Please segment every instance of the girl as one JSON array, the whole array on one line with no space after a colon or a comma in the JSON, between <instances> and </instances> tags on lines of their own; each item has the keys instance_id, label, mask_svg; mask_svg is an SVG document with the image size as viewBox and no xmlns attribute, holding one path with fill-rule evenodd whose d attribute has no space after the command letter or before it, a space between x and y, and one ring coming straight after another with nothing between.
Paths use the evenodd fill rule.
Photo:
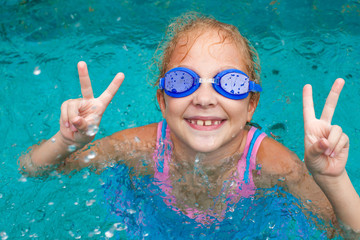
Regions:
<instances>
[{"instance_id":1,"label":"girl","mask_svg":"<svg viewBox=\"0 0 360 240\"><path fill-rule=\"evenodd\" d=\"M29 153L20 159L21 168L30 175L39 175L54 169L64 172L75 170L90 166L99 171L113 162L120 162L134 168L137 174L153 176L156 183L164 194L164 202L173 209L201 223L209 223L213 217L221 220L228 205L238 202L241 197L249 197L262 188L273 187L276 183L302 200L311 200L310 208L325 219L335 221L335 217L355 230L360 230L360 199L350 181L345 169L350 142L339 126L331 125L331 121L344 80L337 78L330 92L320 119L315 118L311 85L306 85L303 90L303 103L305 138L305 165L296 155L279 143L248 124L251 120L258 103L261 90L259 79L259 68L255 51L235 27L206 17L187 16L170 25L171 37L164 47L158 82L157 98L164 120L160 122L141 127L121 131L90 144L105 110L125 78L120 72L101 96L94 98L87 67L84 62L78 62L78 70L83 98L65 101L61 106L60 131L47 141L33 147Z\"/></svg>"}]
</instances>

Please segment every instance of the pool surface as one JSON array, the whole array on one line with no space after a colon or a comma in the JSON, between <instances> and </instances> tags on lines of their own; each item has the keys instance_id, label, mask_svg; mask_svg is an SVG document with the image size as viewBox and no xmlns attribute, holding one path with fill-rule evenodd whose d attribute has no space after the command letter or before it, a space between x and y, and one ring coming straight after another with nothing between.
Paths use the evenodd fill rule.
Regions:
<instances>
[{"instance_id":1,"label":"pool surface","mask_svg":"<svg viewBox=\"0 0 360 240\"><path fill-rule=\"evenodd\" d=\"M332 123L341 126L350 139L350 153L346 169L357 191L360 192L360 88L360 0L338 1L263 1L220 1L192 1L188 0L172 1L103 1L60 1L0 0L0 142L2 147L0 151L0 240L11 239L217 239L327 239L325 234L314 227L315 215L309 218L296 206L302 204L279 188L274 188L268 197L244 199L226 213L226 220L207 226L202 226L168 209L160 197L158 191L148 178L129 179L125 166L115 166L98 175L87 169L65 176L54 173L49 178L25 178L18 172L17 159L29 146L54 135L59 128L60 105L67 99L80 97L80 85L78 79L76 65L79 60L87 61L95 96L103 92L118 71L125 72L126 79L104 115L97 138L101 138L123 129L161 121L161 115L156 104L155 90L149 83L156 74L152 65L152 57L170 19L190 10L212 15L219 20L236 25L242 34L250 40L258 51L261 60L263 93L253 119L267 132L279 136L279 141L303 158L302 87L308 83L313 85L316 113L319 117L325 100L334 80L340 76L346 80Z\"/></svg>"}]
</instances>

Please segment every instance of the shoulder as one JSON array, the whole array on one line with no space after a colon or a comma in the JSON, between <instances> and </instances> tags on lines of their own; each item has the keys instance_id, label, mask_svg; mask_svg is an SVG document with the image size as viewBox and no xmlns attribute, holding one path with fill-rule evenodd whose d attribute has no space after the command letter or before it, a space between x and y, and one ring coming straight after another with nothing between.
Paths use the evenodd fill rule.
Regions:
<instances>
[{"instance_id":1,"label":"shoulder","mask_svg":"<svg viewBox=\"0 0 360 240\"><path fill-rule=\"evenodd\" d=\"M296 182L300 180L307 172L305 165L298 157L295 153L291 151L283 145L275 140L269 137L265 137L262 142L259 148L257 155L257 164L261 164L261 177L258 177L259 183L266 183L265 185L270 184L266 187L271 187L277 184L292 182Z\"/></svg>"},{"instance_id":2,"label":"shoulder","mask_svg":"<svg viewBox=\"0 0 360 240\"><path fill-rule=\"evenodd\" d=\"M156 140L157 134L157 129L158 123L155 123L151 124L139 127L127 129L117 132L108 137L113 140L124 141L133 141L133 140L137 142L140 141L151 141Z\"/></svg>"},{"instance_id":3,"label":"shoulder","mask_svg":"<svg viewBox=\"0 0 360 240\"><path fill-rule=\"evenodd\" d=\"M139 127L127 129L117 132L109 136L99 140L97 144L95 144L99 152L103 152L103 155L107 155L107 158L117 162L122 163L132 168L138 173L143 174L152 174L152 157L156 147L157 129L158 123L151 124Z\"/></svg>"}]
</instances>

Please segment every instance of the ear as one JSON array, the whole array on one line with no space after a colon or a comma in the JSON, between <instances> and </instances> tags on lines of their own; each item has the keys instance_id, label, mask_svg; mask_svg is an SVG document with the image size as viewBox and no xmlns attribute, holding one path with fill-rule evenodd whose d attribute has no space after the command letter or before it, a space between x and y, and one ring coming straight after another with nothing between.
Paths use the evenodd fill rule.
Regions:
<instances>
[{"instance_id":1,"label":"ear","mask_svg":"<svg viewBox=\"0 0 360 240\"><path fill-rule=\"evenodd\" d=\"M260 98L259 94L258 96L251 95L249 100L249 104L247 118L247 122L250 122L255 111L259 101L259 96Z\"/></svg>"},{"instance_id":2,"label":"ear","mask_svg":"<svg viewBox=\"0 0 360 240\"><path fill-rule=\"evenodd\" d=\"M165 98L164 93L164 92L159 89L157 91L157 99L160 109L162 113L163 118L165 118L166 106Z\"/></svg>"}]
</instances>

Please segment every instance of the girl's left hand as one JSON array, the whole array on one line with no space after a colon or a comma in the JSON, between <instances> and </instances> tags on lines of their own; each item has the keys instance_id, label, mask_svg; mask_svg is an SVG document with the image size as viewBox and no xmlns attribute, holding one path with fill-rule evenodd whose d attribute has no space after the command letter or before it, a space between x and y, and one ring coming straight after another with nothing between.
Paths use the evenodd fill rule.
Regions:
<instances>
[{"instance_id":1,"label":"girl's left hand","mask_svg":"<svg viewBox=\"0 0 360 240\"><path fill-rule=\"evenodd\" d=\"M305 85L303 91L303 114L304 118L305 144L305 155L304 159L307 167L314 177L315 179L319 177L328 177L335 178L341 176L345 171L345 166L347 161L349 148L349 139L347 135L343 133L341 127L336 125L331 125L331 121L336 107L339 96L345 82L343 79L339 78L334 83L328 96L320 119L316 119L315 114L312 93L312 89L311 85Z\"/></svg>"}]
</instances>

